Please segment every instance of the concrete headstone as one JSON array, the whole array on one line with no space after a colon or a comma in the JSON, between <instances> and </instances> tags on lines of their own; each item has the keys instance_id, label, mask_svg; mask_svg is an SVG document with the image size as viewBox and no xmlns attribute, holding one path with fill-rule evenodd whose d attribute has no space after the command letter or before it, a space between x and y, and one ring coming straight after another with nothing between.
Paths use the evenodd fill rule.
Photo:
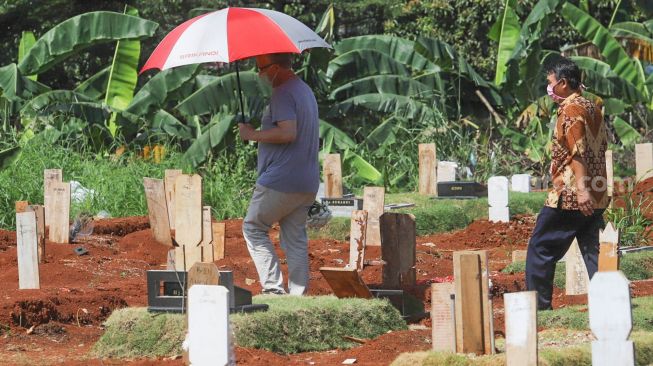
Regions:
<instances>
[{"instance_id":1,"label":"concrete headstone","mask_svg":"<svg viewBox=\"0 0 653 366\"><path fill-rule=\"evenodd\" d=\"M530 193L530 184L531 176L528 174L516 174L511 177L511 190L515 192L519 192Z\"/></svg>"},{"instance_id":2,"label":"concrete headstone","mask_svg":"<svg viewBox=\"0 0 653 366\"><path fill-rule=\"evenodd\" d=\"M537 366L538 355L537 346L537 291L509 293L504 294L505 318L505 332L506 354L507 366Z\"/></svg>"},{"instance_id":3,"label":"concrete headstone","mask_svg":"<svg viewBox=\"0 0 653 366\"><path fill-rule=\"evenodd\" d=\"M19 289L40 289L38 255L37 225L35 212L24 212L16 214L17 255L18 259Z\"/></svg>"},{"instance_id":4,"label":"concrete headstone","mask_svg":"<svg viewBox=\"0 0 653 366\"><path fill-rule=\"evenodd\" d=\"M225 287L213 285L194 285L189 289L188 308L188 333L189 361L192 366L222 366L235 364L235 360L229 326L229 292Z\"/></svg>"},{"instance_id":5,"label":"concrete headstone","mask_svg":"<svg viewBox=\"0 0 653 366\"><path fill-rule=\"evenodd\" d=\"M456 170L458 166L457 162L443 161L438 161L437 168L437 182L447 182L456 181Z\"/></svg>"}]
</instances>

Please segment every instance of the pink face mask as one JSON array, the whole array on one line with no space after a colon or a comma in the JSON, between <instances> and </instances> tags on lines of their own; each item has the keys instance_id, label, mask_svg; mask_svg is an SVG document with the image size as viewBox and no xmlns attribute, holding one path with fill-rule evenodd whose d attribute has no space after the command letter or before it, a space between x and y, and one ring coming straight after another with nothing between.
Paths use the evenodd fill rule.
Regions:
<instances>
[{"instance_id":1,"label":"pink face mask","mask_svg":"<svg viewBox=\"0 0 653 366\"><path fill-rule=\"evenodd\" d=\"M560 102L566 99L566 98L560 96L556 94L555 95L554 88L561 80L559 80L559 81L552 85L551 84L547 85L547 93L554 101L555 102Z\"/></svg>"}]
</instances>

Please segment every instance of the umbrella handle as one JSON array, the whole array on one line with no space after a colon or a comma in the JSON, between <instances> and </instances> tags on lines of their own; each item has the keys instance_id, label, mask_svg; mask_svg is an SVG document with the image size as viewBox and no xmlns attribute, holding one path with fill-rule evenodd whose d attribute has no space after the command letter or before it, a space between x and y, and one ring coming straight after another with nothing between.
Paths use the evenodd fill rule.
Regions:
<instances>
[{"instance_id":1,"label":"umbrella handle","mask_svg":"<svg viewBox=\"0 0 653 366\"><path fill-rule=\"evenodd\" d=\"M236 64L236 73L237 79L238 91L240 106L241 115L241 119L240 123L246 123L245 119L244 108L243 98L242 94L242 90L239 72L239 61L236 61L235 66Z\"/></svg>"}]
</instances>

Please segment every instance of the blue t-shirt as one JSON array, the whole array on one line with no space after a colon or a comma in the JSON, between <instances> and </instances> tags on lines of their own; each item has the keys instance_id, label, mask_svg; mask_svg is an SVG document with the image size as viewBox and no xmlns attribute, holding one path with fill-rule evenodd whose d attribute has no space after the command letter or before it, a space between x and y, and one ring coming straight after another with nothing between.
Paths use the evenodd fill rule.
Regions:
<instances>
[{"instance_id":1,"label":"blue t-shirt","mask_svg":"<svg viewBox=\"0 0 653 366\"><path fill-rule=\"evenodd\" d=\"M258 184L277 191L288 193L316 193L319 186L319 164L318 160L319 138L319 122L317 102L313 93L308 85L298 78L293 78L273 90L270 103L263 114L261 130L266 130L275 127L277 122L287 120L296 120L296 138L293 142L284 144L258 143Z\"/></svg>"}]
</instances>

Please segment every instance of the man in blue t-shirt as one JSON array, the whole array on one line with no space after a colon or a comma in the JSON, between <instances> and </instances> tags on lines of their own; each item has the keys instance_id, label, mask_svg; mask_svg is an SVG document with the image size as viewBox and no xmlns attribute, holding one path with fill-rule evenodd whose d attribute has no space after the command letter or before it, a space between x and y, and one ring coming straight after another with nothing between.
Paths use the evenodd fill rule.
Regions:
<instances>
[{"instance_id":1,"label":"man in blue t-shirt","mask_svg":"<svg viewBox=\"0 0 653 366\"><path fill-rule=\"evenodd\" d=\"M241 139L258 141L258 180L243 225L243 233L251 256L255 264L264 293L285 294L280 264L269 236L269 230L274 223L278 222L280 226L280 244L286 255L288 266L288 287L290 295L301 295L307 290L309 277L308 252L308 239L306 229L308 210L314 201L319 184L319 165L318 160L319 138L319 120L317 103L311 88L292 72L292 54L267 54L255 58L260 77L273 87L270 103L263 114L261 129L256 131L251 125L244 123L239 124Z\"/></svg>"}]
</instances>

